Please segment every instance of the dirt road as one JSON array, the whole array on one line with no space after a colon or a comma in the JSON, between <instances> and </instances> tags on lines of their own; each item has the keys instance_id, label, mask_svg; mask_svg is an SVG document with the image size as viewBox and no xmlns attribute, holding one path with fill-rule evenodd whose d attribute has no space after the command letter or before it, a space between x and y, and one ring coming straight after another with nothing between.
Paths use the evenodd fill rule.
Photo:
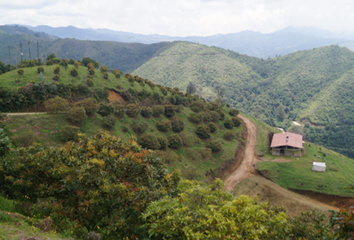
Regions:
<instances>
[{"instance_id":1,"label":"dirt road","mask_svg":"<svg viewBox=\"0 0 354 240\"><path fill-rule=\"evenodd\" d=\"M254 169L254 165L256 164L257 159L255 156L255 147L257 136L257 128L255 124L251 122L248 118L238 115L238 116L244 123L247 130L247 137L246 141L244 158L242 162L238 168L225 180L225 183L224 190L229 192L232 191L239 181L254 175L253 173Z\"/></svg>"}]
</instances>

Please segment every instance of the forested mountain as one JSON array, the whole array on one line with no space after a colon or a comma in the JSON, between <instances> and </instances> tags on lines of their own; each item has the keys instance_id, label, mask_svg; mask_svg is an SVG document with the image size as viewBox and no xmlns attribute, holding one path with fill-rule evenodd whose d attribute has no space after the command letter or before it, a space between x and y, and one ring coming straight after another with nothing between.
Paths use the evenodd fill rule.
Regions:
<instances>
[{"instance_id":1,"label":"forested mountain","mask_svg":"<svg viewBox=\"0 0 354 240\"><path fill-rule=\"evenodd\" d=\"M154 34L145 35L106 29L82 29L71 26L65 27L52 27L43 25L35 27L27 26L30 30L43 32L63 38L73 38L81 40L91 40L128 42L141 43L145 43L149 44L164 41L182 41L197 42L209 46L215 46L256 57L263 58L272 58L278 55L284 55L301 50L310 49L333 44L339 44L353 49L353 36L349 34L337 34L314 27L303 28L299 27L290 27L270 33L264 33L252 31L244 31L236 33L222 34L217 34L209 36L189 36L185 37L169 36Z\"/></svg>"},{"instance_id":2,"label":"forested mountain","mask_svg":"<svg viewBox=\"0 0 354 240\"><path fill-rule=\"evenodd\" d=\"M293 120L307 122L305 129L306 138L337 150L349 156L354 157L352 148L354 141L353 115L352 107L354 100L351 94L353 87L354 53L347 49L337 46L329 46L306 51L302 51L273 59L263 60L242 55L216 47L206 47L201 45L184 42L179 42L172 47L156 56L132 73L151 79L154 82L184 89L190 80L197 84L199 93L208 99L213 99L213 85L222 84L225 89L225 100L233 106L248 114L252 115L273 126L289 128Z\"/></svg>"},{"instance_id":3,"label":"forested mountain","mask_svg":"<svg viewBox=\"0 0 354 240\"><path fill-rule=\"evenodd\" d=\"M10 63L9 54L9 46L10 48L11 63L13 64L20 61L20 42L22 45L23 59L29 59L29 52L28 41L31 51L31 58L33 59L37 57L37 40L39 43L39 57L45 59L50 53L55 53L58 58L77 59L81 59L85 57L89 57L97 60L101 63L113 69L118 69L124 72L131 72L137 68L150 58L157 52L162 50L174 44L170 42L163 42L152 44L128 43L101 41L85 41L73 39L58 39L42 33L37 33L22 27L8 26L0 27L0 60L6 64Z\"/></svg>"}]
</instances>

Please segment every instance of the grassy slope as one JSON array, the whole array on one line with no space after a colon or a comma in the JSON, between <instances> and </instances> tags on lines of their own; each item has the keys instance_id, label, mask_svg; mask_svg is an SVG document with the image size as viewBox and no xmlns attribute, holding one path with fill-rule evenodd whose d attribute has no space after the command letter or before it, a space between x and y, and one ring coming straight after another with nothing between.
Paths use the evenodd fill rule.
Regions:
<instances>
[{"instance_id":1,"label":"grassy slope","mask_svg":"<svg viewBox=\"0 0 354 240\"><path fill-rule=\"evenodd\" d=\"M192 143L189 147L183 147L178 150L169 149L162 152L170 154L172 161L168 159L166 161L170 169L174 169L179 168L186 177L203 181L207 180L205 173L211 169L215 172L228 160L233 159L238 144L238 140L230 141L223 140L223 133L227 131L223 125L223 121L218 121L217 125L219 129L216 133L212 134L211 140L218 140L222 142L222 152L213 154L210 159L203 159L198 155L198 151L204 148L206 141L199 140L196 136L194 132L197 126L189 121L186 117L192 112L189 107L185 107L182 113L177 115L183 119L185 123L185 128L183 132ZM64 114L47 114L45 115L13 116L8 121L8 127L14 134L19 135L31 128L36 134L37 140L44 145L53 146L60 146L63 144L58 138L57 131L67 124ZM117 119L115 128L109 131L112 134L126 140L132 136L139 137L132 130L131 126L133 121L146 122L149 126L145 133L151 132L156 135L167 136L174 134L172 130L167 133L163 133L157 130L156 123L167 117L163 116L156 118L147 119L139 116L135 119L131 119L125 115L123 119ZM102 118L98 113L94 117L86 119L80 130L89 136L93 135L101 126L100 122ZM240 135L243 130L241 126L233 130ZM123 127L127 127L130 131L125 134L122 130ZM195 138L195 141L190 140Z\"/></svg>"},{"instance_id":2,"label":"grassy slope","mask_svg":"<svg viewBox=\"0 0 354 240\"><path fill-rule=\"evenodd\" d=\"M16 201L9 200L0 196L0 240L6 240L10 239L19 240L26 239L31 237L35 238L39 240L50 239L57 240L68 239L72 239L67 235L71 236L69 232L64 235L57 233L54 229L49 232L43 232L35 226L41 220L33 216L34 217L27 217L23 215L23 210L18 207Z\"/></svg>"},{"instance_id":3,"label":"grassy slope","mask_svg":"<svg viewBox=\"0 0 354 240\"><path fill-rule=\"evenodd\" d=\"M210 161L201 159L197 152L203 148L206 142L199 140L197 144L192 144L191 147L183 147L178 151L169 149L171 159L176 160L168 163L169 168L180 168L185 175L199 180L206 181L205 173L211 170L218 172L218 169L227 161L233 159L238 144L237 140L230 142L223 139L223 135L226 131L222 121L218 121L219 130L213 134L211 140L220 140L223 145L223 151L212 155ZM37 139L41 144L52 146L59 146L63 144L58 138L58 130L68 124L63 114L47 114L45 115L13 116L8 121L8 126L14 135L20 135L29 129L35 131ZM156 129L156 122L167 118L163 115L158 119L154 118L146 119L139 115L136 119L130 119L125 115L123 119L117 120L115 128L110 130L111 134L118 136L125 140L129 138L131 134L138 137L132 130L131 126L133 121L145 122L150 126L146 132L153 132L157 135L169 136L174 132L162 133ZM100 72L96 71L94 82L94 88L99 87L110 88L120 91L124 91L130 88L140 91L144 89L149 92L157 92L161 95L163 95L159 87L151 88L147 84L143 87L135 81L132 86L124 76L117 80L113 74L109 74L109 80L105 80ZM19 76L16 71L9 72L0 76L0 86L13 87L25 86L27 82L34 80L36 83L40 81L36 72L36 67L23 69L25 72L23 76ZM79 67L79 75L76 79L69 74L73 66L70 64L67 70L61 67L61 75L60 82L67 84L70 83L78 84L85 81L88 72L86 67ZM101 116L97 113L94 117L86 119L80 130L90 136L94 134L101 126ZM190 108L185 107L182 113L177 115L183 119L185 123L185 130L182 132L186 133L189 139L196 138L194 131L198 127L187 119L191 112ZM54 82L51 78L55 65L51 66L44 66L45 71L44 74L48 82ZM129 129L129 133L124 133L121 128L125 126ZM233 129L236 132L242 132L242 126ZM226 111L225 109L225 115L230 117ZM118 90L117 85L120 86Z\"/></svg>"},{"instance_id":4,"label":"grassy slope","mask_svg":"<svg viewBox=\"0 0 354 240\"><path fill-rule=\"evenodd\" d=\"M256 152L264 154L256 166L258 171L262 171L265 176L282 187L289 189L300 190L306 190L328 194L342 196L354 196L354 192L346 188L353 183L351 177L354 170L354 160L351 159L338 153L312 143L304 143L305 150L302 158L291 157L283 157L272 156L269 152L269 147L268 133L272 132L275 133L279 131L253 118L249 119L257 125L257 139ZM321 162L326 162L327 169L326 173L312 172L312 161Z\"/></svg>"},{"instance_id":5,"label":"grassy slope","mask_svg":"<svg viewBox=\"0 0 354 240\"><path fill-rule=\"evenodd\" d=\"M265 175L281 186L289 189L300 190L305 190L340 196L354 196L354 192L346 188L352 184L352 173L354 170L353 160L340 154L335 152L311 143L304 144L306 152L303 157L299 158L289 157L281 157L290 162L271 162L278 157L267 155L266 157L267 161L257 163L257 169L260 171L266 171ZM325 173L311 171L313 162L325 162L327 167L327 168Z\"/></svg>"}]
</instances>

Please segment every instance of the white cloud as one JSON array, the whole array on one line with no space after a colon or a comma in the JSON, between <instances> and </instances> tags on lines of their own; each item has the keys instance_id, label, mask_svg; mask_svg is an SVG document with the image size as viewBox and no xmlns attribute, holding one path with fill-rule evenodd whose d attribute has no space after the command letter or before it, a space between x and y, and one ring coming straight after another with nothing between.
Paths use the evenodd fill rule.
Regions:
<instances>
[{"instance_id":1,"label":"white cloud","mask_svg":"<svg viewBox=\"0 0 354 240\"><path fill-rule=\"evenodd\" d=\"M291 25L300 26L314 26L335 31L349 30L354 32L354 27L350 24L354 19L354 1L344 0L337 0L334 5L332 0L250 0L174 0L118 0L114 1L108 0L78 0L74 1L68 0L55 1L51 0L17 0L0 2L0 24L9 24L14 23L32 25L66 26L71 25L83 28L106 28L123 31L147 34L161 34L178 36L197 35L209 35L219 33L226 33L250 30L265 32L271 32Z\"/></svg>"}]
</instances>

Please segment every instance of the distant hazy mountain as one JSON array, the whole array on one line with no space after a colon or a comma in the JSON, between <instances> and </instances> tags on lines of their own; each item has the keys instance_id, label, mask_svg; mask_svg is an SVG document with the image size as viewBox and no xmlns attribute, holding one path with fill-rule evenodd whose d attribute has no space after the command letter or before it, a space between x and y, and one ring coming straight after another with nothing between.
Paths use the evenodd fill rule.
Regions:
<instances>
[{"instance_id":1,"label":"distant hazy mountain","mask_svg":"<svg viewBox=\"0 0 354 240\"><path fill-rule=\"evenodd\" d=\"M273 33L265 34L259 32L249 31L243 31L238 33L220 34L203 37L194 36L186 37L174 37L155 34L147 35L131 33L106 29L82 29L71 26L54 28L49 26L42 25L35 27L26 26L30 29L37 32L44 32L62 38L73 38L81 40L112 41L142 43L155 43L165 41L183 41L196 42L210 46L215 46L220 47L251 56L262 58L274 57L277 55L284 55L301 50L306 50L329 45L338 44L341 46L345 46L353 50L354 39L354 35L349 33L334 33L319 28L311 27L288 27Z\"/></svg>"}]
</instances>

